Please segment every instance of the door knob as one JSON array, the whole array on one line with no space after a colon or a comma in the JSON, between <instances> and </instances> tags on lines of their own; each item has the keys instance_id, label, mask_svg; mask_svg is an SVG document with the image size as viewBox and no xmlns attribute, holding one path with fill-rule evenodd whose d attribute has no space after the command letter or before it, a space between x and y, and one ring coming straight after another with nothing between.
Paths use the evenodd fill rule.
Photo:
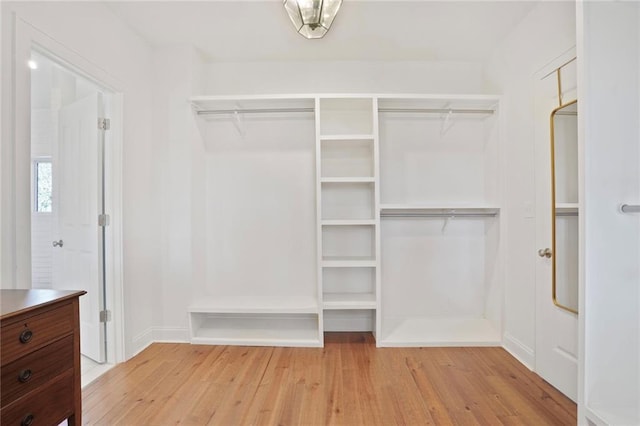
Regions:
<instances>
[{"instance_id":1,"label":"door knob","mask_svg":"<svg viewBox=\"0 0 640 426\"><path fill-rule=\"evenodd\" d=\"M539 249L538 251L538 255L541 257L551 258L552 256L552 252L550 248L546 248L544 249Z\"/></svg>"},{"instance_id":2,"label":"door knob","mask_svg":"<svg viewBox=\"0 0 640 426\"><path fill-rule=\"evenodd\" d=\"M57 241L53 241L53 247L63 247L63 240L59 240Z\"/></svg>"}]
</instances>

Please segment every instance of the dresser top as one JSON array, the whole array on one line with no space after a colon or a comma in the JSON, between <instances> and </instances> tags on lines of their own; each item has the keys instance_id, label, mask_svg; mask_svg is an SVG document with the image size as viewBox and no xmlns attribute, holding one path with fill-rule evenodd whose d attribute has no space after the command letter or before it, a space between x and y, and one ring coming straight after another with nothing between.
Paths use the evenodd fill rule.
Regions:
<instances>
[{"instance_id":1,"label":"dresser top","mask_svg":"<svg viewBox=\"0 0 640 426\"><path fill-rule=\"evenodd\" d=\"M0 320L8 319L14 316L19 315L34 309L53 304L61 301L75 298L80 296L86 294L86 291L66 291L60 290L38 289L23 290L17 289L12 289L8 290L0 290Z\"/></svg>"}]
</instances>

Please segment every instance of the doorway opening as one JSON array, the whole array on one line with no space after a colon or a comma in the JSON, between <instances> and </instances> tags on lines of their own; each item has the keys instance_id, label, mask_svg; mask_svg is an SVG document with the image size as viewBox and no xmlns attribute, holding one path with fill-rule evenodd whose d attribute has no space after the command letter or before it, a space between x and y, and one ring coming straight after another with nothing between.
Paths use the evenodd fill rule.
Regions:
<instances>
[{"instance_id":1,"label":"doorway opening","mask_svg":"<svg viewBox=\"0 0 640 426\"><path fill-rule=\"evenodd\" d=\"M106 195L108 191L106 148L108 123L105 119L111 108L113 94L40 51L32 50L29 65L31 73L31 256L32 288L68 290L84 290L88 293L80 298L80 319L83 387L113 366L113 345L108 338L107 321L109 321L107 265L107 247L110 243Z\"/></svg>"}]
</instances>

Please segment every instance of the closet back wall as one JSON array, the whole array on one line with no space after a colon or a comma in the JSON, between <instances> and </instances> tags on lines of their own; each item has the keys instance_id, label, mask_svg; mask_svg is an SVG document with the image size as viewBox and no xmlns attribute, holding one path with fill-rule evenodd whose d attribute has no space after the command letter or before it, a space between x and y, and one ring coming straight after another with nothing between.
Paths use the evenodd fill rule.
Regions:
<instances>
[{"instance_id":1,"label":"closet back wall","mask_svg":"<svg viewBox=\"0 0 640 426\"><path fill-rule=\"evenodd\" d=\"M251 300L264 300L266 305L278 306L282 299L316 299L315 174L315 126L313 113L261 114L241 114L238 122L233 115L226 115L207 121L205 141L206 150L207 274L205 293L218 299L229 300L230 305L244 302L249 294Z\"/></svg>"}]
</instances>

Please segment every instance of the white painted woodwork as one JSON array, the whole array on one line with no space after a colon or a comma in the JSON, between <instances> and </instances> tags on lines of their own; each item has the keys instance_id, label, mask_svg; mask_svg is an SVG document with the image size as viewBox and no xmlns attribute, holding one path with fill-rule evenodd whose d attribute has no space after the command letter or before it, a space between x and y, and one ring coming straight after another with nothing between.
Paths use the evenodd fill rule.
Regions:
<instances>
[{"instance_id":1,"label":"white painted woodwork","mask_svg":"<svg viewBox=\"0 0 640 426\"><path fill-rule=\"evenodd\" d=\"M207 159L207 247L208 271L205 286L189 309L191 340L198 343L233 342L231 330L236 326L242 342L263 344L271 338L259 337L264 324L277 328L283 318L298 324L287 338L273 340L277 344L322 345L322 331L372 330L381 346L501 344L502 268L500 261L500 180L497 96L333 95L287 95L190 98L195 111L227 110L227 114L201 115ZM297 235L296 252L288 252L292 235ZM315 187L309 177L315 155ZM315 193L315 216L308 200ZM303 151L304 157L291 157L291 151ZM425 218L386 217L418 214ZM315 121L315 150L310 145ZM315 252L310 232L315 228ZM306 110L282 113L283 108ZM399 113L398 108L417 110Z\"/></svg>"},{"instance_id":2,"label":"white painted woodwork","mask_svg":"<svg viewBox=\"0 0 640 426\"><path fill-rule=\"evenodd\" d=\"M319 214L318 245L321 254L318 274L322 297L323 321L323 331L370 331L377 334L376 313L378 307L377 282L379 275L379 221L377 213L378 195L376 110L374 98L345 95L333 98L320 97L318 102L317 173L318 187L317 202Z\"/></svg>"},{"instance_id":3,"label":"white painted woodwork","mask_svg":"<svg viewBox=\"0 0 640 426\"><path fill-rule=\"evenodd\" d=\"M550 120L552 111L559 106L556 73L543 77L572 58L575 52L570 51L539 72L535 82L535 102L536 204L536 250L552 247L552 220L556 220L556 252L552 254L556 259L556 279L558 295L566 299L573 290L573 300L577 295L578 273L578 196L577 143L569 144L566 140L577 141L576 127L562 126L561 117L556 145L556 217L552 219ZM552 259L539 257L535 251L530 254L536 259L536 290L535 371L551 384L573 400L577 400L578 316L555 305L552 296ZM576 99L576 74L575 63L562 69L563 98L565 102ZM563 288L568 289L561 294Z\"/></svg>"},{"instance_id":4,"label":"white painted woodwork","mask_svg":"<svg viewBox=\"0 0 640 426\"><path fill-rule=\"evenodd\" d=\"M578 2L578 39L579 141L582 190L580 200L581 265L580 308L580 374L579 423L590 421L597 425L640 425L640 213L620 213L619 204L640 204L640 45L640 5L635 2Z\"/></svg>"},{"instance_id":5,"label":"white painted woodwork","mask_svg":"<svg viewBox=\"0 0 640 426\"><path fill-rule=\"evenodd\" d=\"M100 322L100 312L104 304L104 290L102 286L99 266L100 246L98 219L101 190L98 119L102 114L103 105L101 95L98 92L60 108L58 123L59 136L54 140L53 171L54 216L52 235L55 241L62 240L63 246L53 248L53 260L52 288L59 289L85 290L87 294L80 298L80 315L81 353L97 362L105 362L105 331L104 324Z\"/></svg>"},{"instance_id":6,"label":"white painted woodwork","mask_svg":"<svg viewBox=\"0 0 640 426\"><path fill-rule=\"evenodd\" d=\"M490 96L464 97L430 97L387 98L379 100L380 119L381 249L381 302L382 330L380 341L382 346L401 346L486 344L499 345L502 340L502 286L500 201L499 124L497 109L499 98ZM474 113L463 113L470 109L479 110Z\"/></svg>"}]
</instances>

